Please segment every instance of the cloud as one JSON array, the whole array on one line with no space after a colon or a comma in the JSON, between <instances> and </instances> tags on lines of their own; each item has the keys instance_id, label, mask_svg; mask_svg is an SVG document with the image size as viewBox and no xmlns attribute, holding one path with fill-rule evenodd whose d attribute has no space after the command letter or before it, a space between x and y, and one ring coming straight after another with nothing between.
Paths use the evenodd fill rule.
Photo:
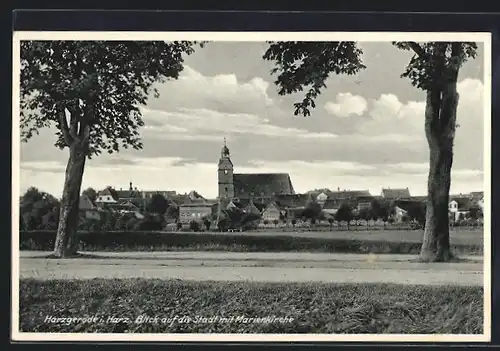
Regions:
<instances>
[{"instance_id":1,"label":"cloud","mask_svg":"<svg viewBox=\"0 0 500 351\"><path fill-rule=\"evenodd\" d=\"M268 73L273 65L260 60L261 52L244 44L217 43L212 50L208 47L186 58L187 66L178 79L159 85L160 99L151 98L144 112L145 127L139 130L144 143L144 150L124 150L110 156L105 153L87 162L83 186L101 187L109 184L126 187L131 179L139 188L187 191L195 189L208 196L216 192L216 165L223 137L227 137L237 172L290 171L296 190L303 191L318 187L368 188L380 193L380 187L409 187L414 192L425 192L428 163L428 148L423 129L424 94L399 76L410 58L406 52L395 49L390 43L366 43L365 56L368 68L356 76L332 76L327 83L328 88L317 100L318 107L308 119L293 115L293 103L302 98L302 92L292 96L278 96ZM464 192L482 188L483 151L483 86L480 80L468 78L480 76L481 60L472 60L462 70L458 88L460 96L453 171L452 191ZM53 127L22 146L21 186L37 185L42 189L59 194L62 187L68 150L60 151L54 147L55 136ZM49 165L41 160L53 161Z\"/></svg>"},{"instance_id":2,"label":"cloud","mask_svg":"<svg viewBox=\"0 0 500 351\"><path fill-rule=\"evenodd\" d=\"M21 163L21 170L39 172L56 173L65 172L66 166L60 162L54 161L33 161L31 162L27 162Z\"/></svg>"},{"instance_id":3,"label":"cloud","mask_svg":"<svg viewBox=\"0 0 500 351\"><path fill-rule=\"evenodd\" d=\"M284 137L304 139L329 140L336 138L335 134L323 132L311 132L305 129L279 126L270 123L269 119L261 117L255 114L222 112L208 109L192 109L180 108L175 111L154 110L147 108L142 108L145 123L147 128L144 129L144 133L171 140L198 140L221 141L221 136L232 135L240 135L247 134L256 136L275 137ZM154 121L151 126L148 121Z\"/></svg>"},{"instance_id":4,"label":"cloud","mask_svg":"<svg viewBox=\"0 0 500 351\"><path fill-rule=\"evenodd\" d=\"M312 160L266 161L260 159L251 161L243 165L235 161L235 173L289 173L296 192L305 192L315 188L368 189L373 194L379 194L382 187L401 188L409 187L412 195L421 195L426 193L427 163L408 163L366 164L361 162ZM89 162L85 171L82 188L93 187L98 191L108 185L127 188L130 181L141 190L174 190L180 193L188 192L194 189L206 197L213 198L217 197L217 161L209 162L193 162L193 160L176 157L135 158L128 156L123 158L129 161L121 165L106 165ZM21 193L31 186L35 186L56 196L60 196L65 173L61 164L51 163L36 164L35 162L23 163L21 174ZM483 172L478 170L457 168L452 170L452 193L467 192L483 189Z\"/></svg>"},{"instance_id":5,"label":"cloud","mask_svg":"<svg viewBox=\"0 0 500 351\"><path fill-rule=\"evenodd\" d=\"M158 99L149 99L148 106L153 109L163 109L174 110L177 108L203 108L212 109L225 112L246 112L248 113L257 109L262 110L268 109L274 104L273 99L269 96L268 91L270 83L260 77L253 77L245 81L240 81L235 74L231 73L218 74L211 76L205 76L191 67L186 65L180 75L178 80L171 80L156 86L160 94Z\"/></svg>"},{"instance_id":6,"label":"cloud","mask_svg":"<svg viewBox=\"0 0 500 351\"><path fill-rule=\"evenodd\" d=\"M327 102L324 106L327 112L333 115L343 118L349 117L351 115L356 115L360 116L366 111L367 107L367 102L365 98L358 95L354 95L350 93L338 93L336 97L336 103L331 102Z\"/></svg>"}]
</instances>

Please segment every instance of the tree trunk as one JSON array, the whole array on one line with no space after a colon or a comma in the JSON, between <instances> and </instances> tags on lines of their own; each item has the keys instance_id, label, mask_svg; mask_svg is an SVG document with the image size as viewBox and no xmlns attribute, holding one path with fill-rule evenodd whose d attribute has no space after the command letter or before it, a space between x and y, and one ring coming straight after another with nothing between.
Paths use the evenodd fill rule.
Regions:
<instances>
[{"instance_id":1,"label":"tree trunk","mask_svg":"<svg viewBox=\"0 0 500 351\"><path fill-rule=\"evenodd\" d=\"M430 162L428 180L428 192L425 227L423 241L419 258L424 261L437 262L443 262L451 260L453 256L450 249L448 205L451 180L451 171L453 160L453 144L456 125L456 113L458 102L458 95L455 81L447 84L443 92L431 91L427 92L426 111L426 136L429 144L430 156Z\"/></svg>"},{"instance_id":2,"label":"tree trunk","mask_svg":"<svg viewBox=\"0 0 500 351\"><path fill-rule=\"evenodd\" d=\"M78 241L77 232L79 221L79 203L80 193L86 157L83 146L76 144L70 146L70 153L65 175L65 179L61 204L59 221L56 238L54 252L54 256L62 258L74 256L78 248Z\"/></svg>"}]
</instances>

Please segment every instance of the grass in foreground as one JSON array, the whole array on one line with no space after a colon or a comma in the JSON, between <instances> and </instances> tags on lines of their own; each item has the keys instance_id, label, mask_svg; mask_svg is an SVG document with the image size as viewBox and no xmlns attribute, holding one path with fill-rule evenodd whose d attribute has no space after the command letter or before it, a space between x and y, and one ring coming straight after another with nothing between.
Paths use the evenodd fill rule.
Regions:
<instances>
[{"instance_id":1,"label":"grass in foreground","mask_svg":"<svg viewBox=\"0 0 500 351\"><path fill-rule=\"evenodd\" d=\"M390 284L253 283L241 282L197 282L136 279L116 280L95 279L91 280L60 280L42 281L23 278L20 282L20 330L24 332L90 332L113 333L299 333L378 334L395 333L418 334L481 334L483 326L483 289L479 287L454 287L409 286ZM55 320L70 317L94 317L94 321L84 320ZM259 321L248 319L261 317L289 318L285 320L268 319ZM140 323L139 316L149 316L151 320Z\"/></svg>"}]
</instances>

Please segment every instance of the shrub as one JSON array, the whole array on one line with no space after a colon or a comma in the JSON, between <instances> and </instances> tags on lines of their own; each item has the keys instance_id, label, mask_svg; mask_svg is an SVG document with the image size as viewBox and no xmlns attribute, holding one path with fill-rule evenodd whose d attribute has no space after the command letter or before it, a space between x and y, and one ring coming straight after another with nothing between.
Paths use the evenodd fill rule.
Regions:
<instances>
[{"instance_id":1,"label":"shrub","mask_svg":"<svg viewBox=\"0 0 500 351\"><path fill-rule=\"evenodd\" d=\"M351 253L380 253L419 254L421 242L404 242L376 240L363 241L349 238L323 237L322 238L284 235L237 234L227 233L202 233L198 234L186 232L181 235L175 232L114 231L116 232L78 232L81 251L102 251L115 252L138 251L165 251L178 250L217 251L258 252L286 252L295 251ZM53 251L56 231L21 231L20 236L20 250L34 250ZM483 244L452 244L451 248L455 253L482 254Z\"/></svg>"},{"instance_id":2,"label":"shrub","mask_svg":"<svg viewBox=\"0 0 500 351\"><path fill-rule=\"evenodd\" d=\"M196 232L200 231L200 226L198 222L193 220L189 224L189 229L194 232Z\"/></svg>"}]
</instances>

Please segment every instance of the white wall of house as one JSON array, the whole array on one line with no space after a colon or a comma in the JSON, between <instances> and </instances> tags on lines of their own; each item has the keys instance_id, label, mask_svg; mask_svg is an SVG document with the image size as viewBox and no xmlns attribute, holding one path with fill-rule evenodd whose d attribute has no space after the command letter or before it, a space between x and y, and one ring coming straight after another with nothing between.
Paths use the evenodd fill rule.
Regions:
<instances>
[{"instance_id":1,"label":"white wall of house","mask_svg":"<svg viewBox=\"0 0 500 351\"><path fill-rule=\"evenodd\" d=\"M323 192L316 196L316 201L321 204L325 202L328 198L328 195Z\"/></svg>"},{"instance_id":2,"label":"white wall of house","mask_svg":"<svg viewBox=\"0 0 500 351\"><path fill-rule=\"evenodd\" d=\"M270 204L265 210L262 214L262 220L271 220L269 221L275 220L279 220L281 212L279 210L274 204Z\"/></svg>"},{"instance_id":3,"label":"white wall of house","mask_svg":"<svg viewBox=\"0 0 500 351\"><path fill-rule=\"evenodd\" d=\"M401 222L403 218L407 213L407 211L397 206L394 209L394 216L393 216L396 222Z\"/></svg>"},{"instance_id":4,"label":"white wall of house","mask_svg":"<svg viewBox=\"0 0 500 351\"><path fill-rule=\"evenodd\" d=\"M449 212L455 213L458 212L458 203L454 200L453 200L449 202Z\"/></svg>"},{"instance_id":5,"label":"white wall of house","mask_svg":"<svg viewBox=\"0 0 500 351\"><path fill-rule=\"evenodd\" d=\"M478 206L482 209L480 210L484 210L484 198L481 198L478 202Z\"/></svg>"},{"instance_id":6,"label":"white wall of house","mask_svg":"<svg viewBox=\"0 0 500 351\"><path fill-rule=\"evenodd\" d=\"M470 212L468 211L467 211L459 209L458 203L454 200L453 200L451 201L450 201L448 209L449 209L449 211L452 215L455 221L459 220L460 216L461 215L465 216Z\"/></svg>"},{"instance_id":7,"label":"white wall of house","mask_svg":"<svg viewBox=\"0 0 500 351\"><path fill-rule=\"evenodd\" d=\"M337 213L338 209L323 209L323 213L324 211L325 213L333 216L334 215Z\"/></svg>"}]
</instances>

